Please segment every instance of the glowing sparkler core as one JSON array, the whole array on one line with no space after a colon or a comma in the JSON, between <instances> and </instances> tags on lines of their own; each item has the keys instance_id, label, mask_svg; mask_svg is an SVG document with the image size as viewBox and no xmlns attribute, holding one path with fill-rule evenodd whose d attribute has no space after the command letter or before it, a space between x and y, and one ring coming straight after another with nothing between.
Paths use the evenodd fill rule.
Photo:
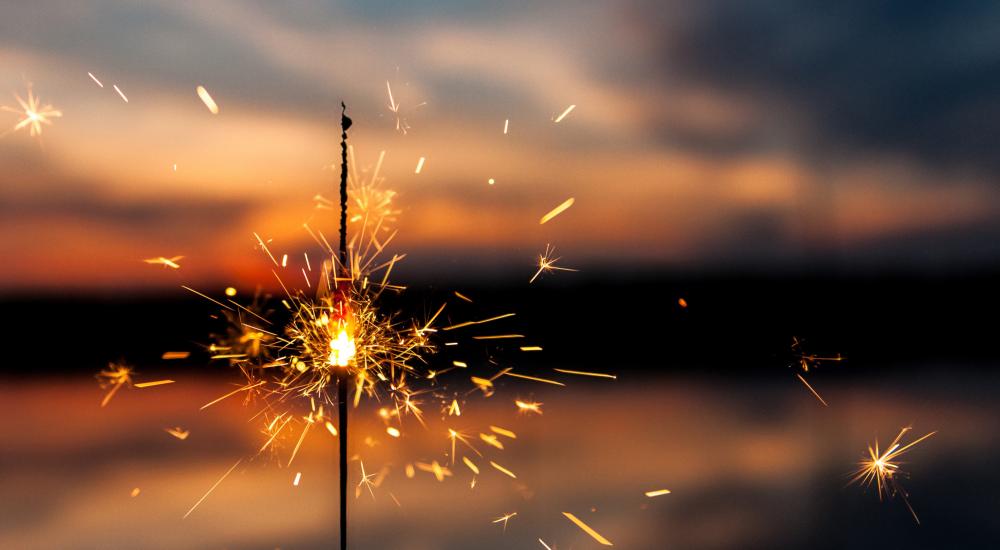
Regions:
<instances>
[{"instance_id":1,"label":"glowing sparkler core","mask_svg":"<svg viewBox=\"0 0 1000 550\"><path fill-rule=\"evenodd\" d=\"M356 354L356 345L352 334L348 334L348 324L341 321L337 323L341 325L335 337L330 341L330 348L329 363L334 366L341 367L347 367Z\"/></svg>"}]
</instances>

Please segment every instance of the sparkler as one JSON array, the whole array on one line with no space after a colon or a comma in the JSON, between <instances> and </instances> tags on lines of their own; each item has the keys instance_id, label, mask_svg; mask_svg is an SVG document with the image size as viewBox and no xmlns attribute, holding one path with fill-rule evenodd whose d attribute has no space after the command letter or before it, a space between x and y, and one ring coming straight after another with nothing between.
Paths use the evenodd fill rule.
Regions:
<instances>
[{"instance_id":1,"label":"sparkler","mask_svg":"<svg viewBox=\"0 0 1000 550\"><path fill-rule=\"evenodd\" d=\"M916 522L920 523L919 519L909 501L909 494L900 484L899 479L909 476L901 469L902 463L897 459L916 445L936 434L937 432L931 432L907 444L902 444L902 439L913 427L908 426L901 429L895 438L884 451L880 451L878 440L868 447L868 451L858 463L859 468L853 474L850 483L858 483L870 487L874 485L880 501L887 496L891 498L899 494Z\"/></svg>"},{"instance_id":2,"label":"sparkler","mask_svg":"<svg viewBox=\"0 0 1000 550\"><path fill-rule=\"evenodd\" d=\"M40 136L44 125L52 125L51 119L62 117L62 112L56 109L50 104L42 104L41 99L34 95L30 84L27 89L27 100L15 94L15 98L20 107L19 109L0 105L0 110L16 114L22 117L13 127L10 131L17 131L23 128L28 128L30 137Z\"/></svg>"}]
</instances>

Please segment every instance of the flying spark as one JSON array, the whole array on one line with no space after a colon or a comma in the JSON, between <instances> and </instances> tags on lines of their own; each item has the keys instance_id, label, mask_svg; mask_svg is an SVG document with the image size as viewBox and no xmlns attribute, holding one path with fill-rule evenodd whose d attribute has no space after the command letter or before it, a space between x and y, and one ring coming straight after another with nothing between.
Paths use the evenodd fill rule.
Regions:
<instances>
[{"instance_id":1,"label":"flying spark","mask_svg":"<svg viewBox=\"0 0 1000 550\"><path fill-rule=\"evenodd\" d=\"M103 84L95 75L88 71L88 75L99 87L104 88Z\"/></svg>"},{"instance_id":2,"label":"flying spark","mask_svg":"<svg viewBox=\"0 0 1000 550\"><path fill-rule=\"evenodd\" d=\"M118 86L117 84L114 84L113 87L120 97L127 103L129 102L128 98L126 96Z\"/></svg>"},{"instance_id":3,"label":"flying spark","mask_svg":"<svg viewBox=\"0 0 1000 550\"><path fill-rule=\"evenodd\" d=\"M191 432L180 427L175 427L173 428L166 428L165 431L172 436L182 441L187 439Z\"/></svg>"},{"instance_id":4,"label":"flying spark","mask_svg":"<svg viewBox=\"0 0 1000 550\"><path fill-rule=\"evenodd\" d=\"M177 262L185 257L183 256L175 256L171 258L168 258L161 256L153 258L145 259L143 261L148 264L155 265L162 265L174 269L178 269L182 266Z\"/></svg>"},{"instance_id":5,"label":"flying spark","mask_svg":"<svg viewBox=\"0 0 1000 550\"><path fill-rule=\"evenodd\" d=\"M513 517L517 516L517 512L512 512L504 515L492 521L494 524L503 522L503 531L505 532L508 521Z\"/></svg>"},{"instance_id":6,"label":"flying spark","mask_svg":"<svg viewBox=\"0 0 1000 550\"><path fill-rule=\"evenodd\" d=\"M558 117L554 119L554 123L559 123L575 109L576 105L574 104L567 107Z\"/></svg>"},{"instance_id":7,"label":"flying spark","mask_svg":"<svg viewBox=\"0 0 1000 550\"><path fill-rule=\"evenodd\" d=\"M562 514L575 524L599 543L606 546L614 546L611 542L575 516L572 513L566 512Z\"/></svg>"},{"instance_id":8,"label":"flying spark","mask_svg":"<svg viewBox=\"0 0 1000 550\"><path fill-rule=\"evenodd\" d=\"M540 224L544 224L557 216L564 211L571 207L575 203L575 198L571 197L559 205L554 208L546 214L540 219Z\"/></svg>"},{"instance_id":9,"label":"flying spark","mask_svg":"<svg viewBox=\"0 0 1000 550\"><path fill-rule=\"evenodd\" d=\"M671 493L671 491L667 489L661 489L659 490L653 490L645 492L645 496L651 498L665 495Z\"/></svg>"},{"instance_id":10,"label":"flying spark","mask_svg":"<svg viewBox=\"0 0 1000 550\"><path fill-rule=\"evenodd\" d=\"M219 108L217 104L207 90L207 89L200 85L196 89L197 94L201 100L212 114L215 115L219 114Z\"/></svg>"}]
</instances>

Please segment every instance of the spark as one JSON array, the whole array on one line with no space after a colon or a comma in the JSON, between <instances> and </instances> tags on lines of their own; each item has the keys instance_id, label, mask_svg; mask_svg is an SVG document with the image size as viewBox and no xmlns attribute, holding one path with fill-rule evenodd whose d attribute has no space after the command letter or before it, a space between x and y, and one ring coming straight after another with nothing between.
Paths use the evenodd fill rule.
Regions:
<instances>
[{"instance_id":1,"label":"spark","mask_svg":"<svg viewBox=\"0 0 1000 550\"><path fill-rule=\"evenodd\" d=\"M467 368L467 364L465 362L457 361L453 361L453 365L456 367L461 368Z\"/></svg>"},{"instance_id":2,"label":"spark","mask_svg":"<svg viewBox=\"0 0 1000 550\"><path fill-rule=\"evenodd\" d=\"M504 375L529 380L549 384L559 386L565 386L565 384L557 381L515 373L513 372L505 372Z\"/></svg>"},{"instance_id":3,"label":"spark","mask_svg":"<svg viewBox=\"0 0 1000 550\"><path fill-rule=\"evenodd\" d=\"M141 492L140 488L136 487L131 490L130 495L132 498L137 497L140 493Z\"/></svg>"},{"instance_id":4,"label":"spark","mask_svg":"<svg viewBox=\"0 0 1000 550\"><path fill-rule=\"evenodd\" d=\"M386 84L389 102L388 107L390 112L392 112L395 118L395 122L396 130L404 134L406 134L410 128L410 126L407 121L402 112L402 105L395 101L389 81L387 79ZM420 103L414 107L420 107L426 103Z\"/></svg>"},{"instance_id":5,"label":"spark","mask_svg":"<svg viewBox=\"0 0 1000 550\"><path fill-rule=\"evenodd\" d=\"M652 498L672 493L667 489L660 489L658 490L653 490L645 492L645 496Z\"/></svg>"},{"instance_id":6,"label":"spark","mask_svg":"<svg viewBox=\"0 0 1000 550\"><path fill-rule=\"evenodd\" d=\"M233 287L227 287L224 292L226 296L231 297L235 297L237 293L237 289Z\"/></svg>"},{"instance_id":7,"label":"spark","mask_svg":"<svg viewBox=\"0 0 1000 550\"><path fill-rule=\"evenodd\" d=\"M823 406L828 406L827 402L823 399L820 395L806 380L800 373L796 373L797 378L801 381L812 394L820 401Z\"/></svg>"},{"instance_id":8,"label":"spark","mask_svg":"<svg viewBox=\"0 0 1000 550\"><path fill-rule=\"evenodd\" d=\"M489 178L488 180L488 184L490 185L494 185L495 183L495 179L493 178Z\"/></svg>"},{"instance_id":9,"label":"spark","mask_svg":"<svg viewBox=\"0 0 1000 550\"><path fill-rule=\"evenodd\" d=\"M576 272L579 270L570 268L560 267L555 264L561 259L559 258L553 258L552 255L556 249L547 244L546 247L545 252L539 255L538 265L538 269L529 281L529 284L533 283L541 274L556 271L563 271Z\"/></svg>"},{"instance_id":10,"label":"spark","mask_svg":"<svg viewBox=\"0 0 1000 550\"><path fill-rule=\"evenodd\" d=\"M162 353L161 359L166 360L173 360L186 359L190 356L190 352L184 351L170 351Z\"/></svg>"},{"instance_id":11,"label":"spark","mask_svg":"<svg viewBox=\"0 0 1000 550\"><path fill-rule=\"evenodd\" d=\"M183 256L176 256L169 258L161 256L153 258L145 259L143 261L148 264L155 265L161 265L174 269L179 269L181 266L177 262L185 257Z\"/></svg>"},{"instance_id":12,"label":"spark","mask_svg":"<svg viewBox=\"0 0 1000 550\"><path fill-rule=\"evenodd\" d=\"M554 123L559 123L575 109L576 105L574 104L567 107L559 116L554 119Z\"/></svg>"},{"instance_id":13,"label":"spark","mask_svg":"<svg viewBox=\"0 0 1000 550\"><path fill-rule=\"evenodd\" d=\"M88 75L99 87L104 88L104 86L101 82L93 73L89 72L88 71Z\"/></svg>"},{"instance_id":14,"label":"spark","mask_svg":"<svg viewBox=\"0 0 1000 550\"><path fill-rule=\"evenodd\" d=\"M522 338L525 336L521 334L500 334L498 335L488 335L474 336L473 339L478 340L485 340L508 339L513 339Z\"/></svg>"},{"instance_id":15,"label":"spark","mask_svg":"<svg viewBox=\"0 0 1000 550\"><path fill-rule=\"evenodd\" d=\"M512 431L496 426L491 425L490 430L497 434L513 439L517 439L517 435Z\"/></svg>"},{"instance_id":16,"label":"spark","mask_svg":"<svg viewBox=\"0 0 1000 550\"><path fill-rule=\"evenodd\" d=\"M480 439L486 443L500 450L504 449L503 443L498 439L496 435L480 433Z\"/></svg>"},{"instance_id":17,"label":"spark","mask_svg":"<svg viewBox=\"0 0 1000 550\"><path fill-rule=\"evenodd\" d=\"M461 410L456 398L454 399L448 408L448 416L461 416Z\"/></svg>"},{"instance_id":18,"label":"spark","mask_svg":"<svg viewBox=\"0 0 1000 550\"><path fill-rule=\"evenodd\" d=\"M516 313L508 313L480 320L472 321L468 321L444 327L440 330L448 331L469 326L487 323L514 316Z\"/></svg>"},{"instance_id":19,"label":"spark","mask_svg":"<svg viewBox=\"0 0 1000 550\"><path fill-rule=\"evenodd\" d=\"M540 346L524 346L520 347L521 352L522 351L527 352L542 351L544 349Z\"/></svg>"},{"instance_id":20,"label":"spark","mask_svg":"<svg viewBox=\"0 0 1000 550\"><path fill-rule=\"evenodd\" d=\"M107 368L98 373L97 377L102 388L110 387L111 388L102 400L101 405L102 408L106 406L122 386L132 384L132 368L122 363L109 363Z\"/></svg>"},{"instance_id":21,"label":"spark","mask_svg":"<svg viewBox=\"0 0 1000 550\"><path fill-rule=\"evenodd\" d=\"M419 463L421 462L416 463L416 467L422 471L428 472L433 474L437 481L442 482L444 481L445 477L449 477L453 475L451 470L434 460L431 464Z\"/></svg>"},{"instance_id":22,"label":"spark","mask_svg":"<svg viewBox=\"0 0 1000 550\"><path fill-rule=\"evenodd\" d=\"M553 549L540 538L537 539L546 550L551 550Z\"/></svg>"},{"instance_id":23,"label":"spark","mask_svg":"<svg viewBox=\"0 0 1000 550\"><path fill-rule=\"evenodd\" d=\"M129 102L128 98L126 96L118 86L117 84L114 84L113 87L120 97L127 103Z\"/></svg>"},{"instance_id":24,"label":"spark","mask_svg":"<svg viewBox=\"0 0 1000 550\"><path fill-rule=\"evenodd\" d=\"M217 481L209 489L184 515L181 519L186 519L229 475L242 463L243 459L241 458Z\"/></svg>"},{"instance_id":25,"label":"spark","mask_svg":"<svg viewBox=\"0 0 1000 550\"><path fill-rule=\"evenodd\" d=\"M553 370L557 372L568 374L593 377L606 378L616 380L618 376L610 374L593 372L579 371L563 369L554 368Z\"/></svg>"},{"instance_id":26,"label":"spark","mask_svg":"<svg viewBox=\"0 0 1000 550\"><path fill-rule=\"evenodd\" d=\"M163 380L153 381L149 382L139 383L134 384L134 387L139 388L144 388L158 386L162 385L171 384L175 382L174 380L165 379Z\"/></svg>"},{"instance_id":27,"label":"spark","mask_svg":"<svg viewBox=\"0 0 1000 550\"><path fill-rule=\"evenodd\" d=\"M415 174L420 174L424 165L425 161L425 157L419 157L415 170Z\"/></svg>"},{"instance_id":28,"label":"spark","mask_svg":"<svg viewBox=\"0 0 1000 550\"><path fill-rule=\"evenodd\" d=\"M803 341L793 336L791 348L796 364L800 367L803 373L808 373L810 369L814 370L820 366L823 362L838 362L844 360L839 354L832 356L825 356L817 355L805 352L802 347ZM806 387L820 402L824 406L828 406L827 402L823 399L820 395L806 380L802 374L797 374L798 378Z\"/></svg>"},{"instance_id":29,"label":"spark","mask_svg":"<svg viewBox=\"0 0 1000 550\"><path fill-rule=\"evenodd\" d=\"M917 523L921 523L909 501L909 495L899 482L899 478L908 476L901 468L901 463L897 459L916 445L936 434L936 431L928 433L917 439L904 445L901 440L913 427L907 426L902 429L884 452L880 451L878 440L868 447L868 453L862 457L858 464L859 468L855 472L849 483L858 483L870 487L874 485L880 500L887 496L891 498L899 494Z\"/></svg>"},{"instance_id":30,"label":"spark","mask_svg":"<svg viewBox=\"0 0 1000 550\"><path fill-rule=\"evenodd\" d=\"M516 475L508 469L500 465L493 461L490 461L490 463L494 468L508 476L516 480Z\"/></svg>"},{"instance_id":31,"label":"spark","mask_svg":"<svg viewBox=\"0 0 1000 550\"><path fill-rule=\"evenodd\" d=\"M509 119L505 119L503 134L506 135L508 134L509 124Z\"/></svg>"},{"instance_id":32,"label":"spark","mask_svg":"<svg viewBox=\"0 0 1000 550\"><path fill-rule=\"evenodd\" d=\"M386 428L386 430L387 434L394 438L399 438L401 434L401 432L396 428L391 426Z\"/></svg>"},{"instance_id":33,"label":"spark","mask_svg":"<svg viewBox=\"0 0 1000 550\"><path fill-rule=\"evenodd\" d=\"M336 427L330 421L326 421L325 425L328 431L335 437L339 434Z\"/></svg>"},{"instance_id":34,"label":"spark","mask_svg":"<svg viewBox=\"0 0 1000 550\"><path fill-rule=\"evenodd\" d=\"M682 308L686 308L688 307L688 303L685 298L679 298L678 301L678 305Z\"/></svg>"},{"instance_id":35,"label":"spark","mask_svg":"<svg viewBox=\"0 0 1000 550\"><path fill-rule=\"evenodd\" d=\"M593 538L599 543L605 546L613 546L613 544L607 539L601 535L581 520L571 513L567 512L563 512L563 515L575 524L582 530Z\"/></svg>"},{"instance_id":36,"label":"spark","mask_svg":"<svg viewBox=\"0 0 1000 550\"><path fill-rule=\"evenodd\" d=\"M470 298L457 291L453 291L454 295L459 298L467 302L472 303L474 301Z\"/></svg>"},{"instance_id":37,"label":"spark","mask_svg":"<svg viewBox=\"0 0 1000 550\"><path fill-rule=\"evenodd\" d=\"M518 400L515 400L515 404L518 409L520 413L534 413L539 415L543 414L541 408L544 403L534 402L526 402Z\"/></svg>"},{"instance_id":38,"label":"spark","mask_svg":"<svg viewBox=\"0 0 1000 550\"><path fill-rule=\"evenodd\" d=\"M543 216L540 220L539 224L544 224L557 216L572 206L575 202L575 198L571 197L551 210Z\"/></svg>"},{"instance_id":39,"label":"spark","mask_svg":"<svg viewBox=\"0 0 1000 550\"><path fill-rule=\"evenodd\" d=\"M364 487L367 488L373 499L375 498L374 489L375 484L372 480L377 474L367 474L364 467L363 461L359 460L361 472L361 478L355 490L355 495L358 499Z\"/></svg>"},{"instance_id":40,"label":"spark","mask_svg":"<svg viewBox=\"0 0 1000 550\"><path fill-rule=\"evenodd\" d=\"M203 410L223 400L236 394L244 391L248 391L257 387L262 386L265 382L262 381L255 384L249 384L245 386L239 388L203 405L199 410Z\"/></svg>"},{"instance_id":41,"label":"spark","mask_svg":"<svg viewBox=\"0 0 1000 550\"><path fill-rule=\"evenodd\" d=\"M503 522L503 527L504 533L508 522L513 517L517 516L517 512L512 512L504 515L492 521L494 524Z\"/></svg>"},{"instance_id":42,"label":"spark","mask_svg":"<svg viewBox=\"0 0 1000 550\"><path fill-rule=\"evenodd\" d=\"M463 455L462 459L464 464L477 476L480 472L478 466L467 457Z\"/></svg>"},{"instance_id":43,"label":"spark","mask_svg":"<svg viewBox=\"0 0 1000 550\"><path fill-rule=\"evenodd\" d=\"M293 486L299 486L302 475L302 473L301 472L297 472L294 478L293 482Z\"/></svg>"},{"instance_id":44,"label":"spark","mask_svg":"<svg viewBox=\"0 0 1000 550\"><path fill-rule=\"evenodd\" d=\"M165 432L180 440L186 440L191 432L180 427L175 427L173 428L166 428Z\"/></svg>"},{"instance_id":45,"label":"spark","mask_svg":"<svg viewBox=\"0 0 1000 550\"><path fill-rule=\"evenodd\" d=\"M62 112L56 109L50 104L42 104L40 98L34 95L30 84L27 89L27 100L15 94L15 98L21 109L4 106L0 106L0 110L16 114L22 117L13 127L11 131L17 131L27 126L31 137L41 136L43 129L43 125L52 125L51 119L62 117Z\"/></svg>"},{"instance_id":46,"label":"spark","mask_svg":"<svg viewBox=\"0 0 1000 550\"><path fill-rule=\"evenodd\" d=\"M199 85L196 89L197 94L201 100L212 114L215 115L219 114L219 108L217 104L204 86Z\"/></svg>"}]
</instances>

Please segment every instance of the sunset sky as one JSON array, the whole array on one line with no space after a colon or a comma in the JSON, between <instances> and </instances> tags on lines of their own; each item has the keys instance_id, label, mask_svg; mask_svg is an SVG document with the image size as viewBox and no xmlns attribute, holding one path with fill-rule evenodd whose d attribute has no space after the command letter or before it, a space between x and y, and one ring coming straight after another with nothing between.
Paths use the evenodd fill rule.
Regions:
<instances>
[{"instance_id":1,"label":"sunset sky","mask_svg":"<svg viewBox=\"0 0 1000 550\"><path fill-rule=\"evenodd\" d=\"M314 194L333 195L337 174L339 102L344 99L356 124L350 133L360 167L372 166L383 149L388 185L399 192L400 235L395 245L412 269L431 274L504 272L529 278L538 253L552 242L566 265L597 270L642 267L774 269L815 265L923 268L983 265L1000 260L1000 163L994 149L1000 133L998 4L958 2L922 6L918 3L808 2L793 9L780 2L657 2L384 2L67 2L9 2L0 11L0 104L14 107L27 88L64 113L36 139L23 130L0 136L0 234L0 291L158 287L184 282L251 282L268 267L254 246L255 231L296 262L311 245L303 221L333 230L329 212L314 210ZM179 272L143 264L143 258L184 255ZM570 196L576 205L543 227L538 218ZM387 80L410 128L402 134L389 107ZM194 91L205 85L222 110L212 116ZM18 116L2 112L1 127L13 127ZM577 108L558 124L552 121L571 104ZM419 157L427 158L421 174L413 174Z\"/></svg>"}]
</instances>

